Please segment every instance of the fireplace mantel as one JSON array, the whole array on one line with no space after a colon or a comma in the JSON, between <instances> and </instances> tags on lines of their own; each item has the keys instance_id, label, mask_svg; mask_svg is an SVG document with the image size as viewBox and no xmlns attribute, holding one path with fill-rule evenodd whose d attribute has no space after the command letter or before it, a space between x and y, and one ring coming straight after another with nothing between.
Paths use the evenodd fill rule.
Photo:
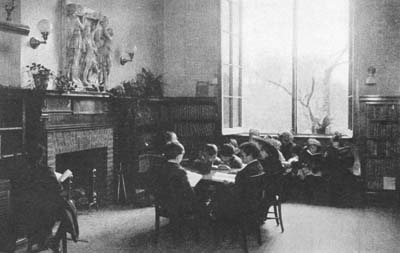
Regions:
<instances>
[{"instance_id":1,"label":"fireplace mantel","mask_svg":"<svg viewBox=\"0 0 400 253\"><path fill-rule=\"evenodd\" d=\"M45 96L44 105L42 109L42 116L44 129L47 131L87 129L99 128L107 128L112 127L112 121L110 111L110 95L105 93L89 92L77 92L63 93L48 91Z\"/></svg>"}]
</instances>

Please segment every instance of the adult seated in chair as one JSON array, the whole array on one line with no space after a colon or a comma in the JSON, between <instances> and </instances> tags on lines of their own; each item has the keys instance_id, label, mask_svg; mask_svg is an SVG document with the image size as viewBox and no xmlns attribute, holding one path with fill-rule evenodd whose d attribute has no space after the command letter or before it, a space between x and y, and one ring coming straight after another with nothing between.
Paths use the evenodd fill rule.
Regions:
<instances>
[{"instance_id":1,"label":"adult seated in chair","mask_svg":"<svg viewBox=\"0 0 400 253\"><path fill-rule=\"evenodd\" d=\"M14 181L11 196L12 221L10 225L15 228L17 227L21 229L22 234L17 234L17 229L14 229L11 240L15 243L17 238L21 236L27 237L30 245L38 244L38 249L44 249L48 247L48 242L52 235L52 229L57 221L62 221L64 216L65 204L64 198L61 196L62 188L56 177L54 171L45 164L45 148L39 145L29 152L25 171L27 175L22 175L19 179Z\"/></svg>"},{"instance_id":2,"label":"adult seated in chair","mask_svg":"<svg viewBox=\"0 0 400 253\"><path fill-rule=\"evenodd\" d=\"M166 162L163 167L158 170L154 175L155 176L154 185L154 193L157 207L158 206L163 209L170 220L172 227L175 231L180 227L186 216L191 215L199 215L199 204L192 188L188 180L186 171L181 167L180 162L182 161L184 153L184 146L178 142L170 142L166 144L164 156L165 156Z\"/></svg>"}]
</instances>

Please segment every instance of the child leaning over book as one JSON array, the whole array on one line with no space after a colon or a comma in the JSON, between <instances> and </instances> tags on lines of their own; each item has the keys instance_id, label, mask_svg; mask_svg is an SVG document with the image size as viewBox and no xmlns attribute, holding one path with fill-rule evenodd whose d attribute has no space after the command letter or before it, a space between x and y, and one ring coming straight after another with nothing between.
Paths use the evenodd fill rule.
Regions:
<instances>
[{"instance_id":1,"label":"child leaning over book","mask_svg":"<svg viewBox=\"0 0 400 253\"><path fill-rule=\"evenodd\" d=\"M206 174L210 172L211 169L217 169L218 165L222 164L221 163L221 160L217 157L218 151L218 147L214 144L205 144L202 148L200 152L199 157L194 161L193 168L197 171L202 174Z\"/></svg>"}]
</instances>

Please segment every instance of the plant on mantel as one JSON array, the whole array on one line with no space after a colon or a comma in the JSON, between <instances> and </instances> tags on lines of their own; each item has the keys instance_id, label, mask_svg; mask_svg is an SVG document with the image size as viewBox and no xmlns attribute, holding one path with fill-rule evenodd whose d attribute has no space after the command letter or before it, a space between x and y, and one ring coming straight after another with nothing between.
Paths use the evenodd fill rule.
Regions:
<instances>
[{"instance_id":1,"label":"plant on mantel","mask_svg":"<svg viewBox=\"0 0 400 253\"><path fill-rule=\"evenodd\" d=\"M30 64L32 65L27 65L26 68L27 68L27 72L32 76L34 83L34 88L40 90L46 90L50 79L50 77L54 77L54 72L52 71L48 68L41 64L35 63Z\"/></svg>"},{"instance_id":2,"label":"plant on mantel","mask_svg":"<svg viewBox=\"0 0 400 253\"><path fill-rule=\"evenodd\" d=\"M55 79L55 89L60 92L69 92L74 90L73 83L73 81L69 79L66 75L64 75L60 72L58 76Z\"/></svg>"},{"instance_id":3,"label":"plant on mantel","mask_svg":"<svg viewBox=\"0 0 400 253\"><path fill-rule=\"evenodd\" d=\"M147 98L163 98L163 87L165 84L162 79L164 75L156 75L151 71L145 68L142 68L140 73L137 73L135 79L128 80L122 81L120 85L108 91L115 96L120 97Z\"/></svg>"}]
</instances>

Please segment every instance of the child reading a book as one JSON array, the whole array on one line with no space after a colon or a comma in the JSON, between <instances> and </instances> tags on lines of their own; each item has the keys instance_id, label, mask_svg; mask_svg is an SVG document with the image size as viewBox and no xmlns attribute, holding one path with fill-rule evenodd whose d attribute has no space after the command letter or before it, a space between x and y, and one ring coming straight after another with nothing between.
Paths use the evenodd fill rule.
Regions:
<instances>
[{"instance_id":1,"label":"child reading a book","mask_svg":"<svg viewBox=\"0 0 400 253\"><path fill-rule=\"evenodd\" d=\"M235 169L241 169L243 166L242 160L237 156L234 153L234 148L231 144L225 143L227 144L223 144L219 152L219 155L223 163L218 166L218 169L228 169L226 170Z\"/></svg>"},{"instance_id":2,"label":"child reading a book","mask_svg":"<svg viewBox=\"0 0 400 253\"><path fill-rule=\"evenodd\" d=\"M218 151L218 147L214 144L205 144L201 150L199 156L199 158L194 161L193 168L199 172L200 173L205 174L209 173L211 169L217 169L219 164L221 164L221 160L217 157Z\"/></svg>"},{"instance_id":3,"label":"child reading a book","mask_svg":"<svg viewBox=\"0 0 400 253\"><path fill-rule=\"evenodd\" d=\"M304 180L304 192L306 196L309 200L313 200L314 193L321 191L323 186L324 181L322 177L322 172L324 161L323 153L320 152L321 147L321 143L317 140L313 138L309 138L307 141L307 145L299 157L299 165L301 166L298 171L298 175L300 179Z\"/></svg>"}]
</instances>

